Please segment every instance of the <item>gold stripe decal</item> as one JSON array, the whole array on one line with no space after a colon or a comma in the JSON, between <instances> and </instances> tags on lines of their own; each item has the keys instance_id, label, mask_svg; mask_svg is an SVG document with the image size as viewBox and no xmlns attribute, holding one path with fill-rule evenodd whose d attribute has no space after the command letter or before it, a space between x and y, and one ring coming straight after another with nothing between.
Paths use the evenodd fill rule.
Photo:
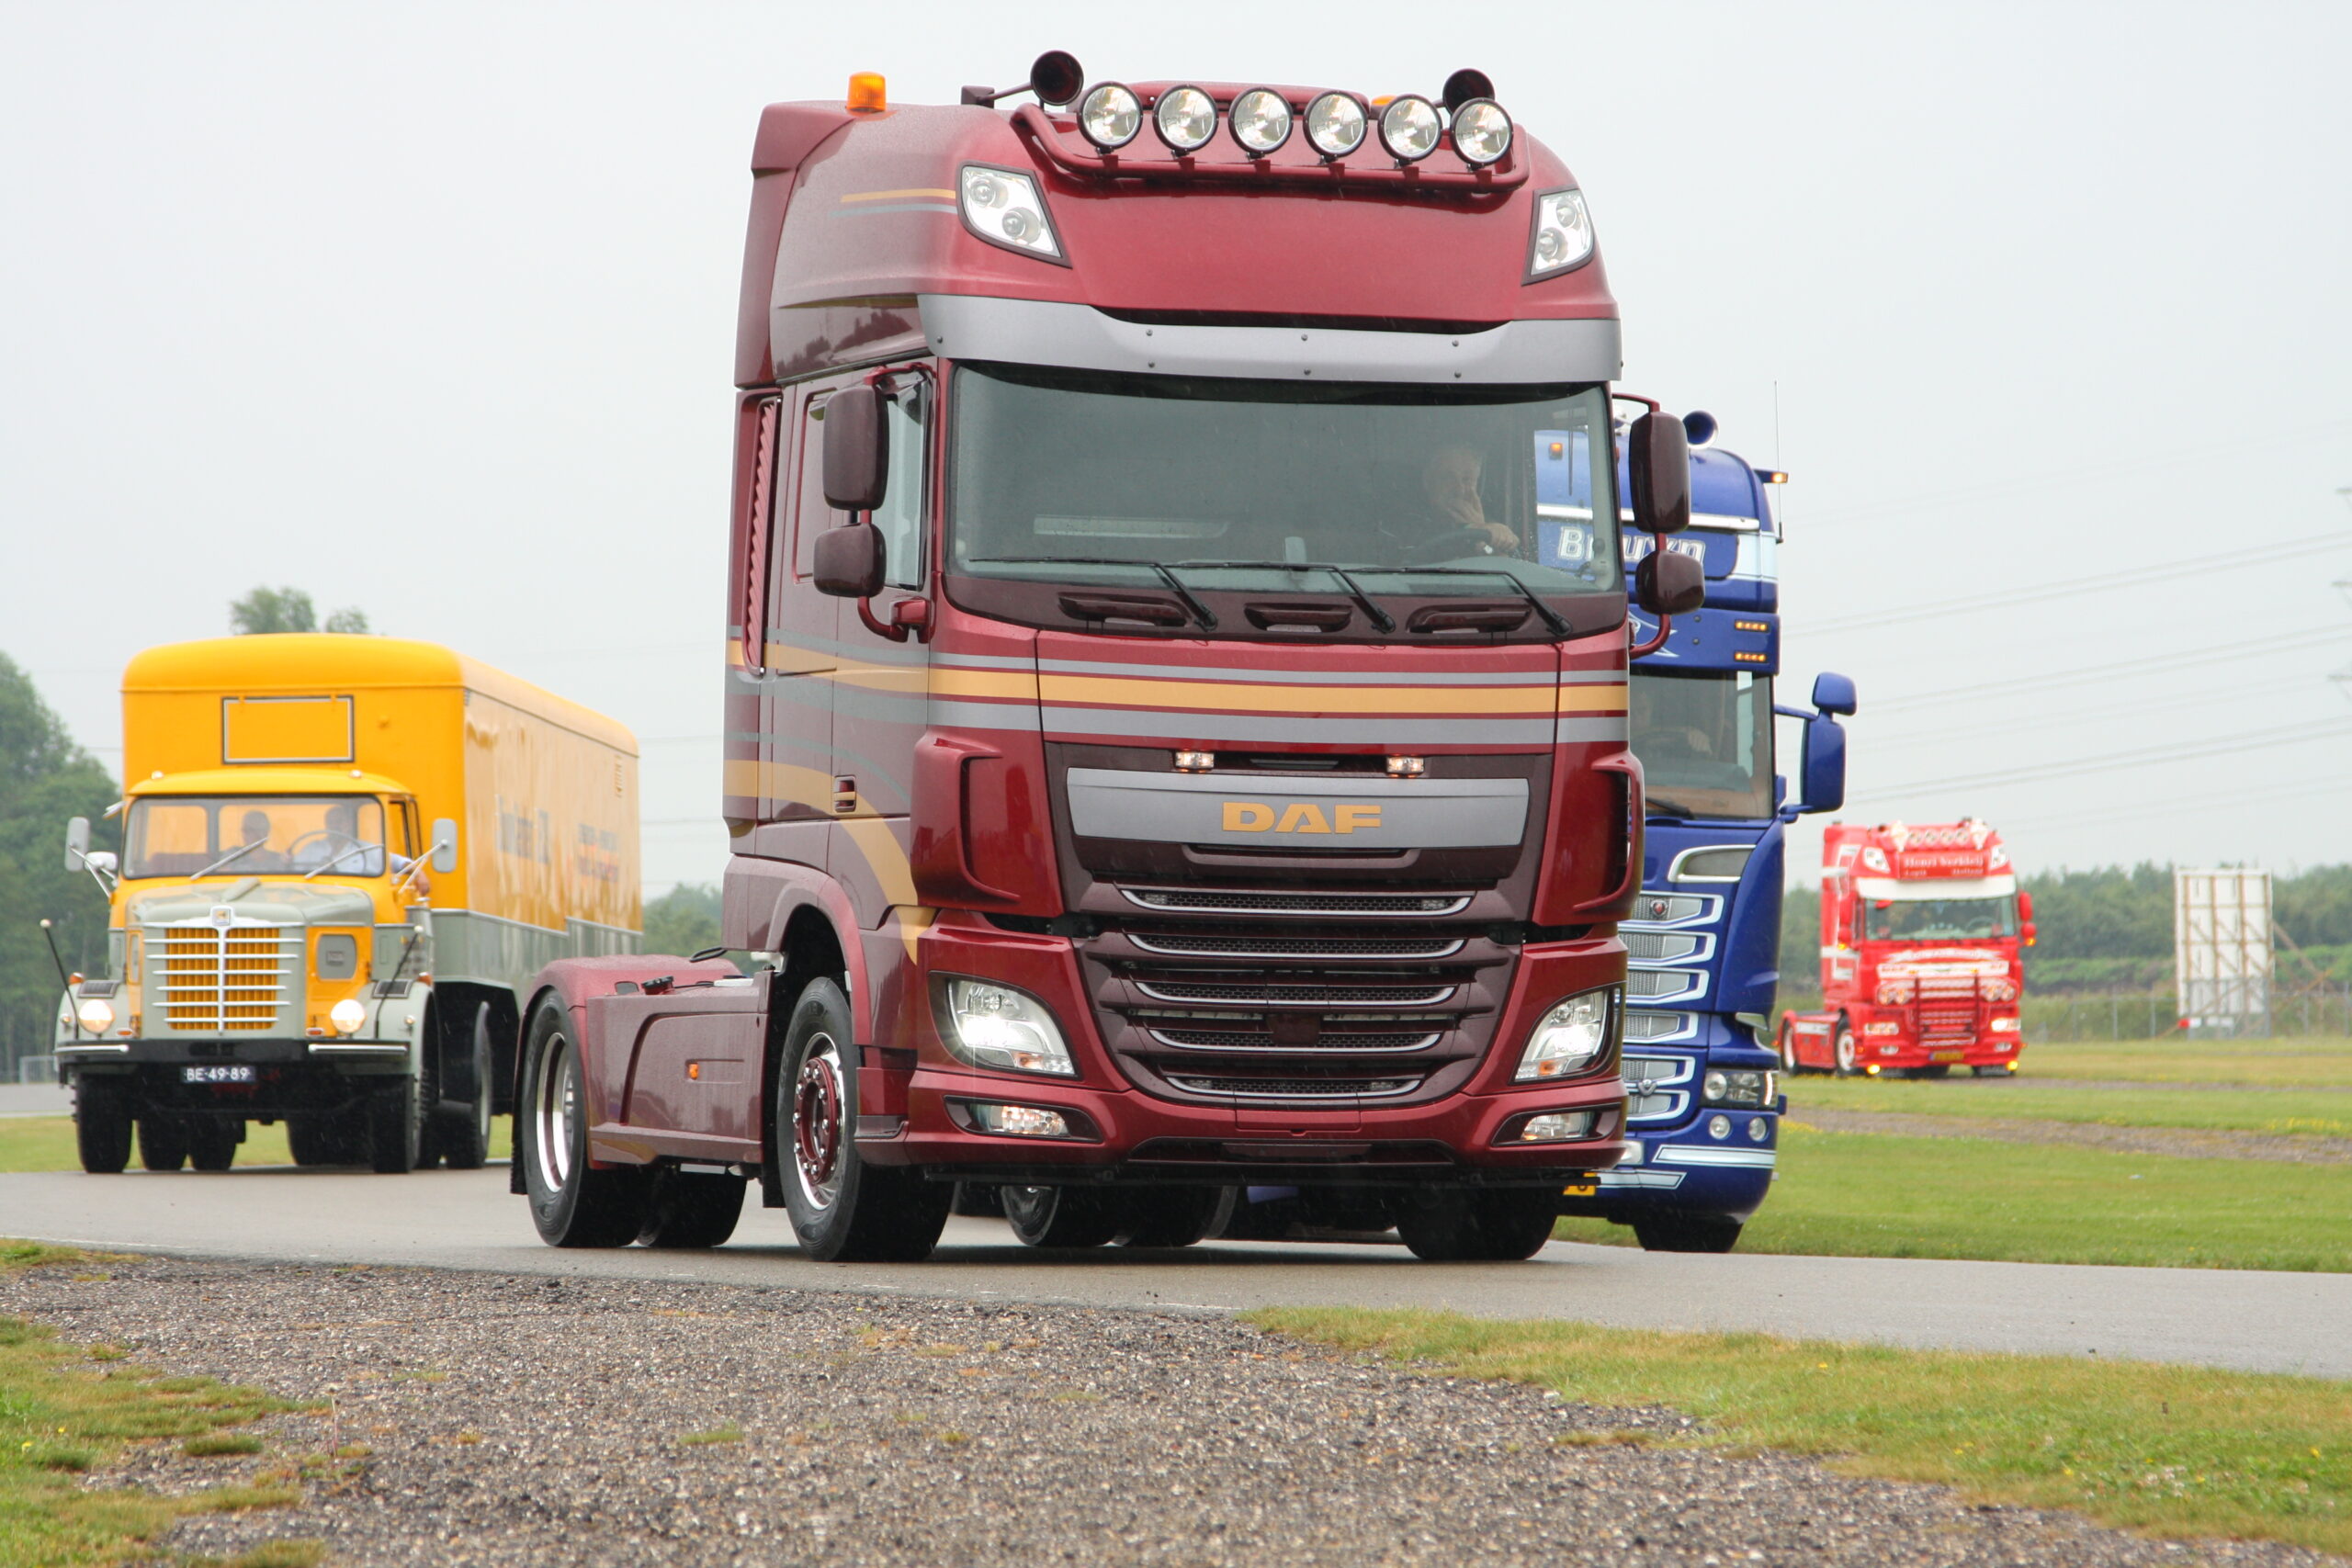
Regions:
<instances>
[{"instance_id":1,"label":"gold stripe decal","mask_svg":"<svg viewBox=\"0 0 2352 1568\"><path fill-rule=\"evenodd\" d=\"M844 205L865 202L910 199L934 199L945 201L955 201L956 193L953 189L938 188L910 188L905 189L862 192L843 196L838 199Z\"/></svg>"}]
</instances>

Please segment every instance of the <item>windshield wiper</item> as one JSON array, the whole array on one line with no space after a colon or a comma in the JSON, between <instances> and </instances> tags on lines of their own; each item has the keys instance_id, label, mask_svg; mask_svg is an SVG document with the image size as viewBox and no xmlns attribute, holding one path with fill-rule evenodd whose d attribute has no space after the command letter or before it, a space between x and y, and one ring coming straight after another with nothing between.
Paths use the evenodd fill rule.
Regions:
<instances>
[{"instance_id":1,"label":"windshield wiper","mask_svg":"<svg viewBox=\"0 0 2352 1568\"><path fill-rule=\"evenodd\" d=\"M1645 816L1682 819L1691 819L1697 815L1693 810L1676 803L1653 796L1645 801Z\"/></svg>"},{"instance_id":2,"label":"windshield wiper","mask_svg":"<svg viewBox=\"0 0 2352 1568\"><path fill-rule=\"evenodd\" d=\"M1527 583L1515 573L1500 569L1478 569L1440 566L1384 569L1400 575L1464 575L1503 578L1533 608L1555 637L1567 637L1572 632L1569 625L1555 614Z\"/></svg>"},{"instance_id":3,"label":"windshield wiper","mask_svg":"<svg viewBox=\"0 0 2352 1568\"><path fill-rule=\"evenodd\" d=\"M267 840L255 840L242 845L189 876L188 880L193 882L228 864L233 861L266 845Z\"/></svg>"},{"instance_id":4,"label":"windshield wiper","mask_svg":"<svg viewBox=\"0 0 2352 1568\"><path fill-rule=\"evenodd\" d=\"M333 856L319 866L304 874L302 879L306 881L313 879L356 853L363 853L377 847L363 840L352 840L349 847Z\"/></svg>"},{"instance_id":5,"label":"windshield wiper","mask_svg":"<svg viewBox=\"0 0 2352 1568\"><path fill-rule=\"evenodd\" d=\"M1217 622L1214 615L1192 594L1167 565L1154 561L1126 558L1107 558L1057 556L1035 556L1002 558L978 558L965 561L967 565L1021 564L1064 564L1124 566L1139 568L1156 572L1204 630L1216 628Z\"/></svg>"},{"instance_id":6,"label":"windshield wiper","mask_svg":"<svg viewBox=\"0 0 2352 1568\"><path fill-rule=\"evenodd\" d=\"M1334 563L1261 560L1188 560L1175 565L1194 570L1227 568L1247 570L1268 570L1295 572L1322 571L1332 575L1343 584L1350 597L1379 631L1385 633L1396 629L1395 620L1377 605L1350 573L1349 570Z\"/></svg>"}]
</instances>

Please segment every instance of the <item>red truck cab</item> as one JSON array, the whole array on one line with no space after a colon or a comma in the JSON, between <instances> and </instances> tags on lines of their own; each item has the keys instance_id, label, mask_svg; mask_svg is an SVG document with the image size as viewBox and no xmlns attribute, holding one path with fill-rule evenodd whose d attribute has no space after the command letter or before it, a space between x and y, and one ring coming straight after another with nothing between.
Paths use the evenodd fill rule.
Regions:
<instances>
[{"instance_id":1,"label":"red truck cab","mask_svg":"<svg viewBox=\"0 0 2352 1568\"><path fill-rule=\"evenodd\" d=\"M708 1245L729 1235L749 1179L818 1258L921 1258L960 1192L1035 1245L1193 1241L1226 1224L1246 1190L1281 1187L1439 1257L1527 1257L1548 1235L1560 1192L1621 1156L1623 948L1614 931L1639 886L1640 773L1628 748L1620 513L1661 533L1688 521L1687 447L1671 417L1611 418L1620 330L1577 182L1464 72L1438 100L1243 85L1083 83L1074 61L1048 54L1031 76L1036 104L894 107L863 76L846 104L774 105L759 130L741 317L726 702L724 943L738 954L554 965L526 1023L515 1183L554 1245ZM1671 563L1642 577L1657 607L1689 610L1702 589ZM1567 503L1536 503L1535 464L1545 454L1578 474ZM1631 446L1634 495L1614 495L1615 441Z\"/></svg>"},{"instance_id":2,"label":"red truck cab","mask_svg":"<svg viewBox=\"0 0 2352 1568\"><path fill-rule=\"evenodd\" d=\"M1946 824L1832 825L1825 832L1821 913L1822 1011L1782 1015L1779 1046L1787 1070L1874 1076L1943 1077L1958 1066L1984 1077L2014 1073L2023 1046L2019 1010L2023 983L2023 949L2034 942L2030 896L2018 890L2008 853L1996 831L1978 820Z\"/></svg>"}]
</instances>

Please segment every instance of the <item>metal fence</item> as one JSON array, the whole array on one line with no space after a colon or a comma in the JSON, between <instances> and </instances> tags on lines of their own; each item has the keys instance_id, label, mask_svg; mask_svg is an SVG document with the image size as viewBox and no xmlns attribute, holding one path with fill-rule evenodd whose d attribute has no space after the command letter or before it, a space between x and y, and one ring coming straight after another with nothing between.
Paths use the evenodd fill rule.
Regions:
<instances>
[{"instance_id":1,"label":"metal fence","mask_svg":"<svg viewBox=\"0 0 2352 1568\"><path fill-rule=\"evenodd\" d=\"M2028 1043L2144 1040L2184 1036L2173 991L2026 996L2021 1004L2024 1038ZM2311 987L2294 994L2273 991L2264 1034L2352 1038L2352 987ZM1821 1007L1818 998L1783 996L1779 1005L1783 1010L1814 1011Z\"/></svg>"}]
</instances>

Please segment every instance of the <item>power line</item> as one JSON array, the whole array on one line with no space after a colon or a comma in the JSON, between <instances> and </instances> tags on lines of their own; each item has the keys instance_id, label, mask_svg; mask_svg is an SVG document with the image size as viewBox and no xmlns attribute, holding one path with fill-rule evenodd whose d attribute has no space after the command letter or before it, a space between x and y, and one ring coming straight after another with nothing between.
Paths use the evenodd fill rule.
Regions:
<instances>
[{"instance_id":1,"label":"power line","mask_svg":"<svg viewBox=\"0 0 2352 1568\"><path fill-rule=\"evenodd\" d=\"M2036 693L2112 679L2141 675L2295 650L2352 637L2352 628L2338 626L2321 627L2222 645L2014 679L1941 689L1872 702L1866 710L1873 715L1977 698L2024 693Z\"/></svg>"},{"instance_id":2,"label":"power line","mask_svg":"<svg viewBox=\"0 0 2352 1568\"><path fill-rule=\"evenodd\" d=\"M2352 735L2352 721L2340 721L2334 725L2316 728L2304 724L2211 738L2188 746L2159 746L2032 767L2008 769L1908 783L1863 792L1860 798L1871 799L1929 790L2023 784L2095 773L2140 763L2183 761L2229 752L2267 750L2312 740Z\"/></svg>"},{"instance_id":3,"label":"power line","mask_svg":"<svg viewBox=\"0 0 2352 1568\"><path fill-rule=\"evenodd\" d=\"M2110 703L2093 709L2036 710L1936 728L1883 733L1872 730L1866 739L1872 753L1995 733L2014 737L2039 734L2060 728L2071 730L2084 725L2154 712L2178 712L2218 700L2250 696L2242 682L2224 687L2185 692L2172 689L2151 700L2121 705ZM2301 694L2308 683L2319 678L2307 674L2302 682L2279 682L2269 684L2260 694L2272 697L2283 693Z\"/></svg>"},{"instance_id":4,"label":"power line","mask_svg":"<svg viewBox=\"0 0 2352 1568\"><path fill-rule=\"evenodd\" d=\"M2339 779L2314 784L2307 784L2253 793L2224 791L2198 796L2177 797L2135 808L2105 807L2092 811L2067 813L2053 817L2003 819L2004 831L2014 827L2044 829L2086 822L2128 821L2213 807L2243 804L2256 805L2341 792L2345 786Z\"/></svg>"},{"instance_id":5,"label":"power line","mask_svg":"<svg viewBox=\"0 0 2352 1568\"><path fill-rule=\"evenodd\" d=\"M2239 570L2312 555L2352 545L2352 539L2339 532L2286 541L2277 546L2237 550L2048 584L2026 591L1998 591L1915 605L1905 609L1813 623L1805 628L1811 634L1826 634L1915 623L1925 617L2016 606L2092 592L2143 586L2203 572Z\"/></svg>"}]
</instances>

